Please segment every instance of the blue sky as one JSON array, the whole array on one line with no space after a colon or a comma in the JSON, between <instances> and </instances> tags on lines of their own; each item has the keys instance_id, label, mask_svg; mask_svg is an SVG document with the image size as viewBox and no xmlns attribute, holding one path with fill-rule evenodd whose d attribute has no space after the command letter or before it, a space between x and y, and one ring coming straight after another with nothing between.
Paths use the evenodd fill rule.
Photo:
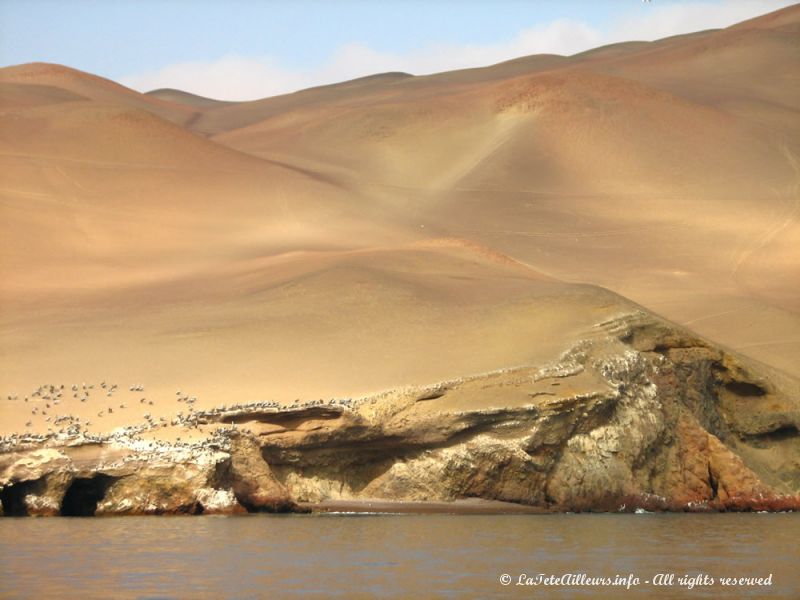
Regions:
<instances>
[{"instance_id":1,"label":"blue sky","mask_svg":"<svg viewBox=\"0 0 800 600\"><path fill-rule=\"evenodd\" d=\"M57 62L114 79L140 90L169 86L224 99L255 98L382 71L403 70L418 74L471 66L480 66L528 54L547 52L569 54L607 43L629 39L647 39L730 24L793 3L782 0L624 0L565 0L427 1L283 1L230 0L226 2L197 0L0 0L0 65L37 61Z\"/></svg>"}]
</instances>

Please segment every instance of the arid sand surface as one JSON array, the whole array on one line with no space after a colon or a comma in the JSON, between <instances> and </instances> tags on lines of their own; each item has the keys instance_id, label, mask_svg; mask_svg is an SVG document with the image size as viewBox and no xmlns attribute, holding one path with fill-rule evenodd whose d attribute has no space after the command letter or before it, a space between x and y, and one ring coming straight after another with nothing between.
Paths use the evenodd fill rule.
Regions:
<instances>
[{"instance_id":1,"label":"arid sand surface","mask_svg":"<svg viewBox=\"0 0 800 600\"><path fill-rule=\"evenodd\" d=\"M361 396L520 366L546 364L595 331L594 325L643 307L791 377L800 376L800 83L800 9L793 7L727 29L603 48L571 57L532 56L489 67L420 77L387 74L252 102L215 102L171 89L143 95L103 79L58 65L28 64L0 69L0 434L57 432L75 419L94 434L143 421L145 412L168 423L179 413L242 402L312 400ZM165 426L166 437L188 434Z\"/></svg>"}]
</instances>

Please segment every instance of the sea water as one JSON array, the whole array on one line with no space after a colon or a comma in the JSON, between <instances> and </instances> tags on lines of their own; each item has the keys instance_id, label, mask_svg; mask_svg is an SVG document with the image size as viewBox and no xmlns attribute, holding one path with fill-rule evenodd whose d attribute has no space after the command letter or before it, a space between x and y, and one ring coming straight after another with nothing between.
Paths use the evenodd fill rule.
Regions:
<instances>
[{"instance_id":1,"label":"sea water","mask_svg":"<svg viewBox=\"0 0 800 600\"><path fill-rule=\"evenodd\" d=\"M0 598L623 598L800 598L800 514L749 514L571 514L537 515L255 515L227 517L0 518Z\"/></svg>"}]
</instances>

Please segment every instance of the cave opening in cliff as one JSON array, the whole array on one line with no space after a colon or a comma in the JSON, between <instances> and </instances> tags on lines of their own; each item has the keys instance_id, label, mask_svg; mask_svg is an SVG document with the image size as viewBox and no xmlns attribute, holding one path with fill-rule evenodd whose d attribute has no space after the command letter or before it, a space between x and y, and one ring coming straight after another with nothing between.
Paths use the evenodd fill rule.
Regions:
<instances>
[{"instance_id":1,"label":"cave opening in cliff","mask_svg":"<svg viewBox=\"0 0 800 600\"><path fill-rule=\"evenodd\" d=\"M7 485L0 492L0 503L2 503L3 513L4 516L28 516L27 506L25 502L25 497L32 489L35 482L18 482L18 483Z\"/></svg>"},{"instance_id":2,"label":"cave opening in cliff","mask_svg":"<svg viewBox=\"0 0 800 600\"><path fill-rule=\"evenodd\" d=\"M64 516L94 516L98 504L104 497L109 487L117 479L110 476L99 474L89 478L75 478L66 492L62 502L60 514Z\"/></svg>"},{"instance_id":3,"label":"cave opening in cliff","mask_svg":"<svg viewBox=\"0 0 800 600\"><path fill-rule=\"evenodd\" d=\"M726 389L737 395L745 397L757 397L766 395L766 390L755 384L747 382L737 381L731 381L725 384Z\"/></svg>"}]
</instances>

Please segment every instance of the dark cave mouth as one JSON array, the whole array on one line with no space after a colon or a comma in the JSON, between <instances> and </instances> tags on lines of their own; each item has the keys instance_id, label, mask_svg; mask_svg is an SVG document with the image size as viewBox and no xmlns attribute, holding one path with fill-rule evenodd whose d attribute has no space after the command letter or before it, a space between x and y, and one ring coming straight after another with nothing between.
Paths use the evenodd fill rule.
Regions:
<instances>
[{"instance_id":1,"label":"dark cave mouth","mask_svg":"<svg viewBox=\"0 0 800 600\"><path fill-rule=\"evenodd\" d=\"M768 393L765 389L758 385L752 383L740 381L731 381L725 384L725 388L732 393L742 397L759 397L764 396Z\"/></svg>"},{"instance_id":2,"label":"dark cave mouth","mask_svg":"<svg viewBox=\"0 0 800 600\"><path fill-rule=\"evenodd\" d=\"M118 479L107 475L98 474L90 478L77 478L70 484L62 500L60 512L61 516L94 516L98 504L105 496L108 488Z\"/></svg>"},{"instance_id":3,"label":"dark cave mouth","mask_svg":"<svg viewBox=\"0 0 800 600\"><path fill-rule=\"evenodd\" d=\"M28 510L24 500L26 495L33 491L36 482L32 481L27 481L7 485L0 490L0 502L3 508L3 516L13 517L14 516L28 516Z\"/></svg>"}]
</instances>

